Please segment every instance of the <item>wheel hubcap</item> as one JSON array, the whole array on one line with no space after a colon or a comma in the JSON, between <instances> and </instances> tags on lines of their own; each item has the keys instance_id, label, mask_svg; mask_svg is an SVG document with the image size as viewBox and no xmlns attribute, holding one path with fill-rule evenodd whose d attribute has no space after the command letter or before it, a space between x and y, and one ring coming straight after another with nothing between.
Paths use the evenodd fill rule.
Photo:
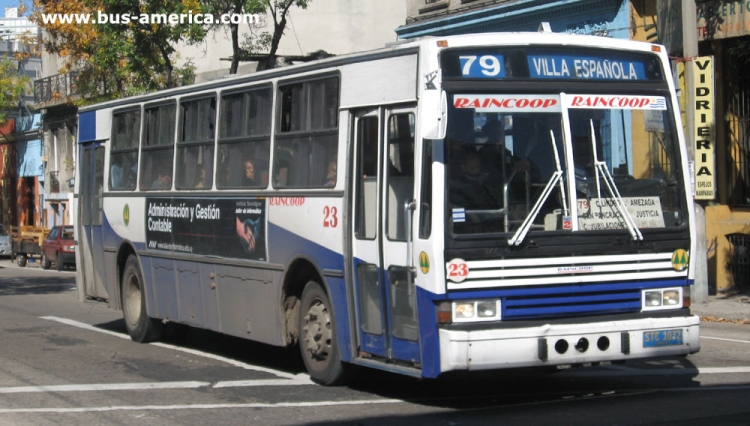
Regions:
<instances>
[{"instance_id":1,"label":"wheel hubcap","mask_svg":"<svg viewBox=\"0 0 750 426\"><path fill-rule=\"evenodd\" d=\"M305 316L304 339L306 350L312 359L319 361L324 361L328 356L330 352L332 336L330 315L326 306L318 300L313 303Z\"/></svg>"},{"instance_id":2,"label":"wheel hubcap","mask_svg":"<svg viewBox=\"0 0 750 426\"><path fill-rule=\"evenodd\" d=\"M135 276L131 275L127 281L123 297L124 303L124 308L128 321L132 324L136 324L140 316L141 304L140 302L141 298L139 282Z\"/></svg>"}]
</instances>

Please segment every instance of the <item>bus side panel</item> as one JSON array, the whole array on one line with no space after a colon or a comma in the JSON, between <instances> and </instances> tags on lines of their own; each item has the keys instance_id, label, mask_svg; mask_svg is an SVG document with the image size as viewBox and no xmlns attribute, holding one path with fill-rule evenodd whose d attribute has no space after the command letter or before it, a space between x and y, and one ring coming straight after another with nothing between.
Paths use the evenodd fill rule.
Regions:
<instances>
[{"instance_id":1,"label":"bus side panel","mask_svg":"<svg viewBox=\"0 0 750 426\"><path fill-rule=\"evenodd\" d=\"M201 290L200 269L200 264L196 262L176 261L175 266L180 296L178 300L179 306L179 321L184 323L201 327L205 327L205 321L203 295Z\"/></svg>"},{"instance_id":2,"label":"bus side panel","mask_svg":"<svg viewBox=\"0 0 750 426\"><path fill-rule=\"evenodd\" d=\"M218 293L216 290L216 279L217 275L215 265L207 263L199 263L200 273L200 278L201 299L203 315L204 327L211 330L219 330L220 325L219 316L219 302Z\"/></svg>"},{"instance_id":3,"label":"bus side panel","mask_svg":"<svg viewBox=\"0 0 750 426\"><path fill-rule=\"evenodd\" d=\"M151 258L151 267L150 271L152 287L154 296L154 304L155 310L148 314L153 317L167 319L179 319L178 298L178 294L175 277L174 261L170 259L158 258Z\"/></svg>"},{"instance_id":4,"label":"bus side panel","mask_svg":"<svg viewBox=\"0 0 750 426\"><path fill-rule=\"evenodd\" d=\"M345 362L351 362L351 355L353 351L350 349L352 344L351 339L351 335L349 329L349 304L347 300L346 287L344 278L336 278L328 277L326 280L331 297L335 317L336 335L339 347L340 359Z\"/></svg>"},{"instance_id":5,"label":"bus side panel","mask_svg":"<svg viewBox=\"0 0 750 426\"><path fill-rule=\"evenodd\" d=\"M269 270L244 268L231 266L216 266L216 290L218 297L220 332L261 342L276 345L282 345L281 317L278 313L280 309L279 305L269 302L275 299L276 292L272 282L273 272Z\"/></svg>"},{"instance_id":6,"label":"bus side panel","mask_svg":"<svg viewBox=\"0 0 750 426\"><path fill-rule=\"evenodd\" d=\"M414 54L352 64L341 68L342 75L340 108L360 107L368 105L381 105L391 103L412 101L416 99L417 81L417 54Z\"/></svg>"}]
</instances>

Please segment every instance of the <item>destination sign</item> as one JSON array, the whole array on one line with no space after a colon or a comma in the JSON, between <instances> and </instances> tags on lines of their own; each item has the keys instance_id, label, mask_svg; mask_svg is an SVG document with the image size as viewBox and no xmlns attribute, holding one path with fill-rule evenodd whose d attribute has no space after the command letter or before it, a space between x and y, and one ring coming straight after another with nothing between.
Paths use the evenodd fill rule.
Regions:
<instances>
[{"instance_id":1,"label":"destination sign","mask_svg":"<svg viewBox=\"0 0 750 426\"><path fill-rule=\"evenodd\" d=\"M443 80L534 80L607 81L624 83L650 81L665 81L661 60L656 54L645 52L630 52L599 48L587 48L563 46L528 46L522 47L511 46L494 48L482 47L463 49L446 49L439 54Z\"/></svg>"},{"instance_id":2,"label":"destination sign","mask_svg":"<svg viewBox=\"0 0 750 426\"><path fill-rule=\"evenodd\" d=\"M601 230L626 229L625 221L617 205L624 207L634 221L638 228L664 228L665 224L661 205L659 197L623 197L621 203L614 199L606 198L578 199L579 226L580 230Z\"/></svg>"},{"instance_id":3,"label":"destination sign","mask_svg":"<svg viewBox=\"0 0 750 426\"><path fill-rule=\"evenodd\" d=\"M609 80L647 80L643 62L638 62L601 57L586 56L582 57L576 56L552 56L530 55L528 61L530 78L562 79Z\"/></svg>"}]
</instances>

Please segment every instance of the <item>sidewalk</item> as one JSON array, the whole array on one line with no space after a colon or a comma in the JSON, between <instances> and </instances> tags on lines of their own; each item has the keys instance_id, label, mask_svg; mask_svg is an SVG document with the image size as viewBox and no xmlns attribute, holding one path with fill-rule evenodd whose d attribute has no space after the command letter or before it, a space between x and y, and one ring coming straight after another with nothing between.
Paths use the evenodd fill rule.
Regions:
<instances>
[{"instance_id":1,"label":"sidewalk","mask_svg":"<svg viewBox=\"0 0 750 426\"><path fill-rule=\"evenodd\" d=\"M700 316L703 321L734 322L750 324L750 294L746 293L734 293L730 294L719 294L715 296L708 296L708 303L694 303L690 308L693 314Z\"/></svg>"}]
</instances>

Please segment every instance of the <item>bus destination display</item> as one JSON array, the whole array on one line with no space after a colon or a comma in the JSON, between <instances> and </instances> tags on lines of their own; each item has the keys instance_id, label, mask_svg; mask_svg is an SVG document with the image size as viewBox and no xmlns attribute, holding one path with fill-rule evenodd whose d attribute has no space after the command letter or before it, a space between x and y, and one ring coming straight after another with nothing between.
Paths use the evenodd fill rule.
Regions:
<instances>
[{"instance_id":1,"label":"bus destination display","mask_svg":"<svg viewBox=\"0 0 750 426\"><path fill-rule=\"evenodd\" d=\"M638 81L662 80L661 70L653 55L645 54L614 54L610 51L605 54L597 50L578 50L567 52L550 52L546 50L517 49L501 52L479 49L471 51L445 51L440 58L444 78L475 79L517 79L521 78L538 79L546 79L637 82Z\"/></svg>"}]
</instances>

